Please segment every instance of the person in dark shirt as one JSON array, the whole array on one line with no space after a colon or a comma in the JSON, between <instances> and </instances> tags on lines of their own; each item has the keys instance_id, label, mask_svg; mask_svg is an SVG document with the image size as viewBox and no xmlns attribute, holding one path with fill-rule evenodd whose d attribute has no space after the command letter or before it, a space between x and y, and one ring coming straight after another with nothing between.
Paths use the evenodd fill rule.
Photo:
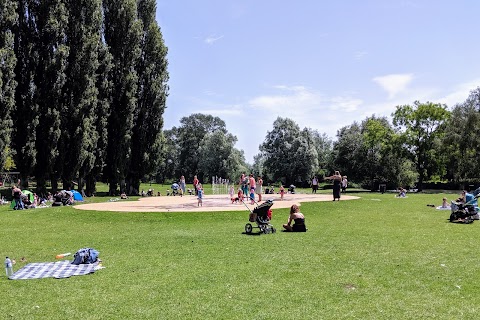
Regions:
<instances>
[{"instance_id":1,"label":"person in dark shirt","mask_svg":"<svg viewBox=\"0 0 480 320\"><path fill-rule=\"evenodd\" d=\"M290 210L290 214L286 224L283 224L283 228L288 232L306 232L307 230L305 224L305 218L303 214L299 211L299 206L295 204L291 206ZM292 227L292 222L294 223Z\"/></svg>"}]
</instances>

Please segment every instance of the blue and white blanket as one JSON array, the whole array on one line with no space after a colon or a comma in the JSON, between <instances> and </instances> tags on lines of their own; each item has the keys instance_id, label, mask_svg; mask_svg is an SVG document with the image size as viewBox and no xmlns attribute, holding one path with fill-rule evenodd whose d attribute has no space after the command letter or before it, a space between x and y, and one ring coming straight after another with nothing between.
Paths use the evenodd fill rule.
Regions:
<instances>
[{"instance_id":1,"label":"blue and white blanket","mask_svg":"<svg viewBox=\"0 0 480 320\"><path fill-rule=\"evenodd\" d=\"M51 277L59 279L66 278L77 275L84 275L94 273L98 264L99 263L90 264L86 264L74 265L70 263L73 261L65 260L55 262L35 263L30 263L25 266L17 271L9 277L10 280L33 279L46 278Z\"/></svg>"}]
</instances>

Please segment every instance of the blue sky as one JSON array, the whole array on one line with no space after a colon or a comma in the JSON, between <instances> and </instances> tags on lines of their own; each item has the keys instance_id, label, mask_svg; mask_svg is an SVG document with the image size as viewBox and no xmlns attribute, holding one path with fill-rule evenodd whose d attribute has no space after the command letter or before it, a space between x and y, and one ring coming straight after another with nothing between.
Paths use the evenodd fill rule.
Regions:
<instances>
[{"instance_id":1,"label":"blue sky","mask_svg":"<svg viewBox=\"0 0 480 320\"><path fill-rule=\"evenodd\" d=\"M239 138L236 147L243 150L247 161L251 163L266 135L273 127L273 123L278 116L292 118L301 128L309 127L336 139L337 130L372 115L390 117L397 105L411 104L415 101L446 103L450 108L466 100L470 91L480 86L480 42L478 38L480 1L472 0L449 1L445 0L339 0L335 1L317 0L157 0L157 18L169 51L170 92L165 113L165 129L180 125L180 119L193 113L203 113L218 116L226 122L227 130Z\"/></svg>"}]
</instances>

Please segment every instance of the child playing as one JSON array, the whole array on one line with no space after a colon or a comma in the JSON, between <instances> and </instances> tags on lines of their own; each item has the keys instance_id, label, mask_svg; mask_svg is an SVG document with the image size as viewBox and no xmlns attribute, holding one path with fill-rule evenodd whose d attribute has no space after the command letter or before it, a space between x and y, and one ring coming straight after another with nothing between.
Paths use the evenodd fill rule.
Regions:
<instances>
[{"instance_id":1,"label":"child playing","mask_svg":"<svg viewBox=\"0 0 480 320\"><path fill-rule=\"evenodd\" d=\"M197 187L197 192L198 202L197 206L202 206L203 208L203 188L200 182L199 184L198 182Z\"/></svg>"},{"instance_id":2,"label":"child playing","mask_svg":"<svg viewBox=\"0 0 480 320\"><path fill-rule=\"evenodd\" d=\"M243 202L244 197L242 188L240 188L238 189L237 198L235 198L235 202Z\"/></svg>"},{"instance_id":3,"label":"child playing","mask_svg":"<svg viewBox=\"0 0 480 320\"><path fill-rule=\"evenodd\" d=\"M230 185L229 194L232 204L235 202L234 194L235 190L234 191L234 186L232 185L231 187Z\"/></svg>"},{"instance_id":4,"label":"child playing","mask_svg":"<svg viewBox=\"0 0 480 320\"><path fill-rule=\"evenodd\" d=\"M279 189L281 197L281 198L279 199L284 200L284 196L285 190L283 186L284 185L280 185L280 189Z\"/></svg>"}]
</instances>

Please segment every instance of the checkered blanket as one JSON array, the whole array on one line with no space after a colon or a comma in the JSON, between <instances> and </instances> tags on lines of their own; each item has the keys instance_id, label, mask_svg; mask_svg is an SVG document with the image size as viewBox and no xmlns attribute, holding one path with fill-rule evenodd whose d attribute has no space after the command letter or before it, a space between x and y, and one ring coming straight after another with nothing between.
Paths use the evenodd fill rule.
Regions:
<instances>
[{"instance_id":1,"label":"checkered blanket","mask_svg":"<svg viewBox=\"0 0 480 320\"><path fill-rule=\"evenodd\" d=\"M10 280L31 279L46 278L51 277L59 279L77 275L84 275L94 273L98 264L97 263L91 264L86 264L74 265L68 260L64 260L55 262L36 263L32 263L28 264L22 268L17 271L9 277Z\"/></svg>"}]
</instances>

